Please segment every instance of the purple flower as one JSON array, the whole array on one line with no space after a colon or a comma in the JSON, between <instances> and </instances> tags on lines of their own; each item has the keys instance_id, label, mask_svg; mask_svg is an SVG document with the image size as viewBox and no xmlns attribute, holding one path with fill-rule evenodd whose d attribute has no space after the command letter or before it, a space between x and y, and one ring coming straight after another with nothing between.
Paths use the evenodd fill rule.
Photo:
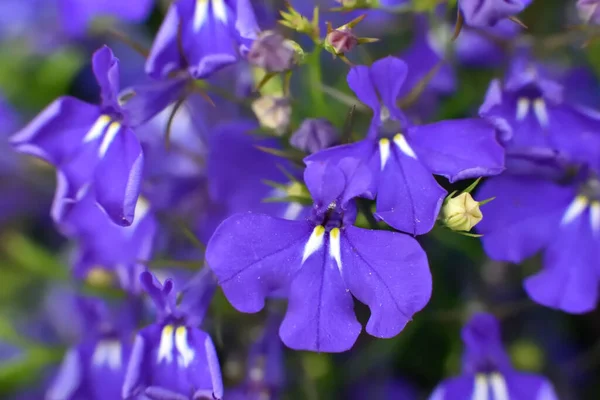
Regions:
<instances>
[{"instance_id":1,"label":"purple flower","mask_svg":"<svg viewBox=\"0 0 600 400\"><path fill-rule=\"evenodd\" d=\"M135 206L139 192L144 158L141 146L132 128L146 121L176 98L179 93L179 82L140 87L132 99L122 106L118 99L119 79L119 62L108 47L103 47L93 55L93 69L101 91L101 103L98 107L71 97L61 97L45 109L27 126L10 139L18 151L40 157L57 168L57 187L51 215L59 224L74 204L82 198L93 184L97 202L115 223L126 226L133 222Z\"/></svg>"},{"instance_id":2,"label":"purple flower","mask_svg":"<svg viewBox=\"0 0 600 400\"><path fill-rule=\"evenodd\" d=\"M507 156L530 153L535 157L545 152L550 159L556 158L557 154L567 157L572 161L588 163L596 166L600 157L600 114L570 101L566 101L563 86L560 82L551 78L549 71L542 66L532 62L527 55L522 54L514 59L503 83L498 80L491 81L484 103L479 109L480 116L495 124L501 133L500 139L507 151Z\"/></svg>"},{"instance_id":3,"label":"purple flower","mask_svg":"<svg viewBox=\"0 0 600 400\"><path fill-rule=\"evenodd\" d=\"M600 0L578 0L577 4L577 8L582 19L586 22L591 22L595 24L600 24Z\"/></svg>"},{"instance_id":4,"label":"purple flower","mask_svg":"<svg viewBox=\"0 0 600 400\"><path fill-rule=\"evenodd\" d=\"M248 52L253 41L260 32L249 0L181 0L171 5L155 40L149 57L146 64L146 73L155 78L164 78L173 72L187 69L194 78L199 79L207 78L214 72L238 61L240 57Z\"/></svg>"},{"instance_id":5,"label":"purple flower","mask_svg":"<svg viewBox=\"0 0 600 400\"><path fill-rule=\"evenodd\" d=\"M458 4L466 25L478 28L483 28L493 26L503 19L512 17L524 10L532 0L459 0Z\"/></svg>"},{"instance_id":6,"label":"purple flower","mask_svg":"<svg viewBox=\"0 0 600 400\"><path fill-rule=\"evenodd\" d=\"M217 276L224 292L231 304L241 312L257 312L263 308L267 296L280 289L289 290L288 309L279 331L282 341L290 348L323 352L341 352L351 348L361 331L361 326L354 313L352 295L369 306L372 314L365 330L374 336L388 338L397 335L411 319L412 315L422 309L428 302L431 292L431 279L426 255L417 242L410 236L388 231L376 231L357 228L352 225L356 217L356 207L351 200L360 195L369 196L370 170L355 159L346 158L337 164L317 162L310 164L305 172L304 178L314 201L311 217L303 221L291 221L253 213L237 214L222 222L207 245L206 260Z\"/></svg>"},{"instance_id":7,"label":"purple flower","mask_svg":"<svg viewBox=\"0 0 600 400\"><path fill-rule=\"evenodd\" d=\"M512 368L509 358L502 346L499 323L491 314L480 313L473 316L469 323L463 328L462 337L465 347L463 355L463 372L461 376L443 381L436 389L428 400L488 399L493 400L509 399L524 400L558 400L552 385L548 380L541 376L517 371Z\"/></svg>"},{"instance_id":8,"label":"purple flower","mask_svg":"<svg viewBox=\"0 0 600 400\"><path fill-rule=\"evenodd\" d=\"M354 67L348 75L348 83L360 100L373 110L374 116L366 139L356 143L334 147L311 155L305 160L308 164L318 161L351 157L359 158L369 166L373 178L370 191L377 195L376 216L396 229L416 235L425 233L431 230L437 218L443 200L447 193L436 181L433 174L446 176L451 182L462 179L498 174L504 169L504 151L496 141L494 127L480 119L468 119L443 121L421 126L413 126L405 115L395 104L407 73L407 65L401 60L390 56L374 63L371 67L362 66Z\"/></svg>"},{"instance_id":9,"label":"purple flower","mask_svg":"<svg viewBox=\"0 0 600 400\"><path fill-rule=\"evenodd\" d=\"M169 279L162 286L150 272L143 272L140 278L143 286L153 301L158 313L157 322L141 330L136 336L121 395L127 399L144 395L151 399L193 400L207 398L220 400L223 396L223 390L219 363L213 343L209 335L197 327L202 320L215 288L214 279L207 270L197 277L194 289L187 292L182 303L176 306L176 294L172 292L174 283Z\"/></svg>"},{"instance_id":10,"label":"purple flower","mask_svg":"<svg viewBox=\"0 0 600 400\"><path fill-rule=\"evenodd\" d=\"M600 182L595 174L582 173L574 181L566 185L535 177L504 175L492 178L483 183L478 194L483 198L496 195L495 200L486 205L485 216L478 227L478 232L483 234L482 241L487 253L492 259L520 263L543 249L543 270L525 281L525 289L533 300L546 306L573 313L582 313L595 309L598 300L600 255L598 248L600 229Z\"/></svg>"},{"instance_id":11,"label":"purple flower","mask_svg":"<svg viewBox=\"0 0 600 400\"><path fill-rule=\"evenodd\" d=\"M79 299L79 311L85 319L85 333L80 343L67 351L60 368L56 376L46 392L46 400L57 400L86 399L92 400L115 399L119 398L132 345L131 338L135 323L132 317L133 303L126 305L118 317L111 316L107 307L97 299Z\"/></svg>"},{"instance_id":12,"label":"purple flower","mask_svg":"<svg viewBox=\"0 0 600 400\"><path fill-rule=\"evenodd\" d=\"M339 134L334 126L326 119L320 118L308 119L304 120L298 129L294 132L290 138L290 144L295 148L308 153L314 153L329 147L339 142Z\"/></svg>"}]
</instances>

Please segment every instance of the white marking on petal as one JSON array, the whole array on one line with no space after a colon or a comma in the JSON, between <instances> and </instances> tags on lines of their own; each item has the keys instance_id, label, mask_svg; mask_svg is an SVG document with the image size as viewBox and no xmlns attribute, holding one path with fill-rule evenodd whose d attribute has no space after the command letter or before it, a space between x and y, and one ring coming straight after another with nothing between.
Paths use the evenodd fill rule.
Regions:
<instances>
[{"instance_id":1,"label":"white marking on petal","mask_svg":"<svg viewBox=\"0 0 600 400\"><path fill-rule=\"evenodd\" d=\"M478 374L475 378L474 388L472 398L472 400L488 400L489 395L488 386L487 376L483 374Z\"/></svg>"},{"instance_id":2,"label":"white marking on petal","mask_svg":"<svg viewBox=\"0 0 600 400\"><path fill-rule=\"evenodd\" d=\"M389 110L386 106L382 105L380 111L380 121L383 122L384 122L391 118L390 117L391 115Z\"/></svg>"},{"instance_id":3,"label":"white marking on petal","mask_svg":"<svg viewBox=\"0 0 600 400\"><path fill-rule=\"evenodd\" d=\"M509 400L509 395L508 390L505 379L501 374L497 373L492 373L489 378L489 382L492 389L494 400Z\"/></svg>"},{"instance_id":4,"label":"white marking on petal","mask_svg":"<svg viewBox=\"0 0 600 400\"><path fill-rule=\"evenodd\" d=\"M157 359L157 363L159 363L163 360L166 360L169 364L172 360L173 344L173 335L174 329L173 325L165 325L162 331L158 352Z\"/></svg>"},{"instance_id":5,"label":"white marking on petal","mask_svg":"<svg viewBox=\"0 0 600 400\"><path fill-rule=\"evenodd\" d=\"M531 102L529 98L525 97L520 97L522 98L519 98L517 103L516 120L520 121L524 120L529 113Z\"/></svg>"},{"instance_id":6,"label":"white marking on petal","mask_svg":"<svg viewBox=\"0 0 600 400\"><path fill-rule=\"evenodd\" d=\"M227 11L226 7L225 2L224 0L212 0L213 12L214 16L219 20L226 24L227 21Z\"/></svg>"},{"instance_id":7,"label":"white marking on petal","mask_svg":"<svg viewBox=\"0 0 600 400\"><path fill-rule=\"evenodd\" d=\"M408 143L405 138L404 135L400 134L396 134L394 137L394 142L404 154L412 158L417 159L417 157L413 150Z\"/></svg>"},{"instance_id":8,"label":"white marking on petal","mask_svg":"<svg viewBox=\"0 0 600 400\"><path fill-rule=\"evenodd\" d=\"M194 359L194 351L189 346L187 338L187 328L183 326L179 326L176 330L175 335L175 344L177 349L179 353L178 360L178 364L182 367L188 367Z\"/></svg>"},{"instance_id":9,"label":"white marking on petal","mask_svg":"<svg viewBox=\"0 0 600 400\"><path fill-rule=\"evenodd\" d=\"M308 258L311 255L322 247L323 243L324 236L325 230L323 226L319 225L314 228L314 229L308 241L305 246L303 254L302 263L304 263Z\"/></svg>"},{"instance_id":10,"label":"white marking on petal","mask_svg":"<svg viewBox=\"0 0 600 400\"><path fill-rule=\"evenodd\" d=\"M121 127L120 123L115 121L110 124L102 141L98 153L100 158L103 158L108 150L108 149L114 140L119 131Z\"/></svg>"},{"instance_id":11,"label":"white marking on petal","mask_svg":"<svg viewBox=\"0 0 600 400\"><path fill-rule=\"evenodd\" d=\"M587 208L589 201L585 196L577 196L569 206L562 217L561 224L567 224L573 221Z\"/></svg>"},{"instance_id":12,"label":"white marking on petal","mask_svg":"<svg viewBox=\"0 0 600 400\"><path fill-rule=\"evenodd\" d=\"M381 170L383 170L389 158L390 154L390 143L389 139L385 138L383 138L379 140L379 147Z\"/></svg>"},{"instance_id":13,"label":"white marking on petal","mask_svg":"<svg viewBox=\"0 0 600 400\"><path fill-rule=\"evenodd\" d=\"M111 122L111 118L106 115L101 115L95 122L91 129L88 131L83 139L83 142L86 143L100 138L103 134L106 128Z\"/></svg>"},{"instance_id":14,"label":"white marking on petal","mask_svg":"<svg viewBox=\"0 0 600 400\"><path fill-rule=\"evenodd\" d=\"M206 21L208 13L209 3L210 0L197 0L193 18L193 31L198 32Z\"/></svg>"},{"instance_id":15,"label":"white marking on petal","mask_svg":"<svg viewBox=\"0 0 600 400\"><path fill-rule=\"evenodd\" d=\"M289 220L296 220L304 208L302 204L294 202L291 202L286 209L283 218Z\"/></svg>"},{"instance_id":16,"label":"white marking on petal","mask_svg":"<svg viewBox=\"0 0 600 400\"><path fill-rule=\"evenodd\" d=\"M106 365L110 368L114 370L119 370L122 366L122 347L120 342L116 340L103 340L97 344L92 357L92 364L96 366L102 366Z\"/></svg>"},{"instance_id":17,"label":"white marking on petal","mask_svg":"<svg viewBox=\"0 0 600 400\"><path fill-rule=\"evenodd\" d=\"M329 252L330 256L334 259L337 265L338 270L342 273L341 249L340 248L340 232L339 228L335 228L330 231Z\"/></svg>"},{"instance_id":18,"label":"white marking on petal","mask_svg":"<svg viewBox=\"0 0 600 400\"><path fill-rule=\"evenodd\" d=\"M600 234L600 202L598 201L593 201L590 206L590 222L594 235L596 235Z\"/></svg>"},{"instance_id":19,"label":"white marking on petal","mask_svg":"<svg viewBox=\"0 0 600 400\"><path fill-rule=\"evenodd\" d=\"M549 124L549 118L545 101L542 98L538 98L533 101L533 106L534 112L538 121L542 127L547 127Z\"/></svg>"}]
</instances>

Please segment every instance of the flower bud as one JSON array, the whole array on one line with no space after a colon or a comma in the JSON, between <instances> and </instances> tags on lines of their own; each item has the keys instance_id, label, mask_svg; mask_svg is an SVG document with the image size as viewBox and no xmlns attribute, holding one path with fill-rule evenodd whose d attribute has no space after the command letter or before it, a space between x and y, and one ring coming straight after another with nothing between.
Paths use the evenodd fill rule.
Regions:
<instances>
[{"instance_id":1,"label":"flower bud","mask_svg":"<svg viewBox=\"0 0 600 400\"><path fill-rule=\"evenodd\" d=\"M586 23L600 24L600 0L579 0L577 3L577 9L581 19Z\"/></svg>"},{"instance_id":2,"label":"flower bud","mask_svg":"<svg viewBox=\"0 0 600 400\"><path fill-rule=\"evenodd\" d=\"M253 43L247 57L250 64L264 69L268 72L282 72L291 69L296 60L296 50L290 41L277 32L268 30L261 33Z\"/></svg>"},{"instance_id":3,"label":"flower bud","mask_svg":"<svg viewBox=\"0 0 600 400\"><path fill-rule=\"evenodd\" d=\"M445 202L442 209L442 222L449 228L455 231L469 231L482 220L483 216L479 208L480 203L474 200L470 193L464 192L455 197L448 197Z\"/></svg>"},{"instance_id":4,"label":"flower bud","mask_svg":"<svg viewBox=\"0 0 600 400\"><path fill-rule=\"evenodd\" d=\"M325 45L326 49L336 55L342 55L348 52L358 45L358 38L353 32L351 28L347 26L343 26L331 31L327 34L325 41Z\"/></svg>"},{"instance_id":5,"label":"flower bud","mask_svg":"<svg viewBox=\"0 0 600 400\"><path fill-rule=\"evenodd\" d=\"M283 135L289 125L291 114L291 107L289 99L287 97L279 96L271 96L267 95L259 98L252 103L252 109L262 126L273 130L278 136Z\"/></svg>"},{"instance_id":6,"label":"flower bud","mask_svg":"<svg viewBox=\"0 0 600 400\"><path fill-rule=\"evenodd\" d=\"M295 148L311 154L331 146L337 142L339 136L336 129L328 120L319 118L320 119L308 119L304 120L298 130L290 137L290 144Z\"/></svg>"},{"instance_id":7,"label":"flower bud","mask_svg":"<svg viewBox=\"0 0 600 400\"><path fill-rule=\"evenodd\" d=\"M351 10L364 9L377 8L379 5L379 0L334 0L341 6L337 9L333 9L336 11L340 10L341 11L347 11Z\"/></svg>"}]
</instances>

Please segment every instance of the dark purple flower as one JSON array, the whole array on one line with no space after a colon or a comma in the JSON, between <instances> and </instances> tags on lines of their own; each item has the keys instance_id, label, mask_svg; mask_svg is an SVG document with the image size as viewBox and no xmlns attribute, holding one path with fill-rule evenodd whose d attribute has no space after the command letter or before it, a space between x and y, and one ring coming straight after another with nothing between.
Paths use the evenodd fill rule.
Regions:
<instances>
[{"instance_id":1,"label":"dark purple flower","mask_svg":"<svg viewBox=\"0 0 600 400\"><path fill-rule=\"evenodd\" d=\"M542 376L517 371L512 368L509 358L502 346L499 323L491 314L480 313L473 316L469 323L463 328L462 337L465 347L463 355L463 372L461 376L443 381L430 396L429 400L452 400L467 399L480 400L484 399L495 400L513 399L518 400L557 400L552 384Z\"/></svg>"},{"instance_id":2,"label":"dark purple flower","mask_svg":"<svg viewBox=\"0 0 600 400\"><path fill-rule=\"evenodd\" d=\"M532 0L459 0L458 5L463 16L466 25L478 28L483 28L493 26L503 19L512 17L524 10Z\"/></svg>"},{"instance_id":3,"label":"dark purple flower","mask_svg":"<svg viewBox=\"0 0 600 400\"><path fill-rule=\"evenodd\" d=\"M80 343L68 350L64 357L62 364L56 376L46 392L46 400L73 400L80 399L99 400L120 398L121 390L132 346L131 335L136 325L132 317L135 307L133 303L125 305L118 316L111 316L107 307L100 300L90 299L79 299L79 310L85 319L85 333Z\"/></svg>"},{"instance_id":4,"label":"dark purple flower","mask_svg":"<svg viewBox=\"0 0 600 400\"><path fill-rule=\"evenodd\" d=\"M572 184L562 185L542 178L505 175L492 178L483 183L478 194L483 198L495 196L495 200L486 205L485 216L478 227L478 232L484 235L482 239L485 250L492 259L519 263L543 249L543 270L525 281L525 289L533 300L546 306L573 313L582 313L595 309L598 299L600 283L598 272L600 257L598 249L598 239L600 232L600 182L594 174L578 177Z\"/></svg>"},{"instance_id":5,"label":"dark purple flower","mask_svg":"<svg viewBox=\"0 0 600 400\"><path fill-rule=\"evenodd\" d=\"M97 202L115 223L126 226L133 222L134 210L139 192L143 165L143 151L132 128L146 121L178 97L180 82L147 86L136 89L134 97L122 106L118 98L119 82L119 62L108 47L103 47L93 55L93 69L101 91L101 103L98 107L71 97L61 97L45 109L27 126L10 139L18 151L40 157L57 168L57 187L51 215L59 224L73 205L83 197L93 183Z\"/></svg>"},{"instance_id":6,"label":"dark purple flower","mask_svg":"<svg viewBox=\"0 0 600 400\"><path fill-rule=\"evenodd\" d=\"M591 22L595 24L600 24L600 0L578 0L577 4L577 8L582 19L586 22Z\"/></svg>"},{"instance_id":7,"label":"dark purple flower","mask_svg":"<svg viewBox=\"0 0 600 400\"><path fill-rule=\"evenodd\" d=\"M304 120L296 132L294 132L290 138L290 143L293 147L311 154L329 147L339 142L339 134L336 129L328 120L320 118L315 119L308 119Z\"/></svg>"},{"instance_id":8,"label":"dark purple flower","mask_svg":"<svg viewBox=\"0 0 600 400\"><path fill-rule=\"evenodd\" d=\"M495 80L491 83L485 100L479 111L480 116L495 124L500 132L500 139L507 151L507 155L531 153L535 156L545 152L553 159L558 155L567 157L572 161L588 163L597 166L600 156L600 114L588 108L566 100L563 85L551 77L549 71L542 66L531 61L527 55L521 54L514 59L504 81Z\"/></svg>"},{"instance_id":9,"label":"dark purple flower","mask_svg":"<svg viewBox=\"0 0 600 400\"><path fill-rule=\"evenodd\" d=\"M252 7L249 0L181 0L172 4L155 39L151 52L146 64L146 73L155 78L164 78L173 72L187 69L195 79L204 79L214 72L238 61L241 55L245 55L259 32Z\"/></svg>"},{"instance_id":10,"label":"dark purple flower","mask_svg":"<svg viewBox=\"0 0 600 400\"><path fill-rule=\"evenodd\" d=\"M377 195L376 216L396 229L416 235L425 233L431 230L438 216L442 202L447 193L436 181L433 174L446 176L451 182L462 179L498 174L504 169L504 151L496 141L494 127L480 119L467 119L443 121L421 126L413 126L403 112L395 104L407 73L407 65L401 60L390 56L374 63L371 67L362 66L354 67L348 75L348 83L360 100L373 110L374 116L366 139L356 143L334 147L311 155L305 161L309 163L331 159L339 160L345 157L357 157L370 167L372 178L371 192Z\"/></svg>"},{"instance_id":11,"label":"dark purple flower","mask_svg":"<svg viewBox=\"0 0 600 400\"><path fill-rule=\"evenodd\" d=\"M338 164L317 162L310 164L304 174L305 181L314 201L312 215L305 221L292 221L251 213L237 214L224 221L217 229L207 246L206 260L217 276L225 294L233 306L243 312L256 312L263 308L266 297L280 289L289 289L288 309L279 332L284 343L290 348L326 352L341 352L351 348L361 331L361 326L354 313L352 295L371 308L371 316L366 328L367 332L378 337L386 338L396 336L411 319L412 315L422 309L428 301L431 293L431 278L425 253L411 236L388 231L376 231L357 228L352 225L356 217L356 207L351 200L360 195L369 196L370 170L354 159L346 158Z\"/></svg>"},{"instance_id":12,"label":"dark purple flower","mask_svg":"<svg viewBox=\"0 0 600 400\"><path fill-rule=\"evenodd\" d=\"M176 305L176 293L172 292L174 282L167 280L163 287L150 272L143 272L140 278L143 286L153 301L158 313L157 322L141 330L136 337L121 394L123 398L129 399L144 395L151 399L170 399L174 400L219 399L223 398L223 390L219 363L213 343L209 335L197 327L202 320L215 288L214 279L208 270L204 270L197 278L192 289L184 294L184 299L180 305Z\"/></svg>"}]
</instances>

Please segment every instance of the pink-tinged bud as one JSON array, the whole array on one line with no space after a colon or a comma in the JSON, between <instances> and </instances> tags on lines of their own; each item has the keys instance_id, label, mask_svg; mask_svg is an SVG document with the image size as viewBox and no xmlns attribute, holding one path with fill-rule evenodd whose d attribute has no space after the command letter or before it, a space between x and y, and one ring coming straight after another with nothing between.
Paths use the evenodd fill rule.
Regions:
<instances>
[{"instance_id":1,"label":"pink-tinged bud","mask_svg":"<svg viewBox=\"0 0 600 400\"><path fill-rule=\"evenodd\" d=\"M328 47L328 50L336 55L342 55L348 52L354 48L359 44L358 37L353 33L352 29L346 26L343 26L339 28L331 31L327 34L325 41L325 46Z\"/></svg>"}]
</instances>

